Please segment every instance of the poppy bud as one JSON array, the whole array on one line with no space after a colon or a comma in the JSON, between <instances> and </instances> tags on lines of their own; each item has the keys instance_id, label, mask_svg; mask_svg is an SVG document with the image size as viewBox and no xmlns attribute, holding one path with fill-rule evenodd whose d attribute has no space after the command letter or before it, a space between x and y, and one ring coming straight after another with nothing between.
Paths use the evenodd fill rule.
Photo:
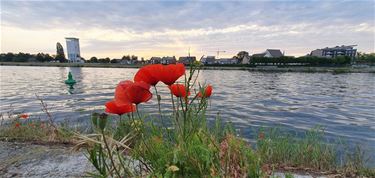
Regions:
<instances>
[{"instance_id":1,"label":"poppy bud","mask_svg":"<svg viewBox=\"0 0 375 178\"><path fill-rule=\"evenodd\" d=\"M95 128L97 128L98 124L98 121L99 113L93 113L91 117L92 122Z\"/></svg>"},{"instance_id":2,"label":"poppy bud","mask_svg":"<svg viewBox=\"0 0 375 178\"><path fill-rule=\"evenodd\" d=\"M207 87L203 89L201 89L203 90L199 92L197 96L203 98L207 98L211 96L212 94L212 87L211 85L207 85Z\"/></svg>"},{"instance_id":3,"label":"poppy bud","mask_svg":"<svg viewBox=\"0 0 375 178\"><path fill-rule=\"evenodd\" d=\"M186 97L190 95L190 92L186 92L187 88L186 89L185 85L181 84L173 84L169 86L168 86L173 95L175 95L177 97Z\"/></svg>"},{"instance_id":4,"label":"poppy bud","mask_svg":"<svg viewBox=\"0 0 375 178\"><path fill-rule=\"evenodd\" d=\"M99 115L99 128L103 131L106 126L107 120L108 115L105 113L103 113Z\"/></svg>"},{"instance_id":5,"label":"poppy bud","mask_svg":"<svg viewBox=\"0 0 375 178\"><path fill-rule=\"evenodd\" d=\"M157 100L160 101L161 101L161 96L159 95L157 95Z\"/></svg>"}]
</instances>

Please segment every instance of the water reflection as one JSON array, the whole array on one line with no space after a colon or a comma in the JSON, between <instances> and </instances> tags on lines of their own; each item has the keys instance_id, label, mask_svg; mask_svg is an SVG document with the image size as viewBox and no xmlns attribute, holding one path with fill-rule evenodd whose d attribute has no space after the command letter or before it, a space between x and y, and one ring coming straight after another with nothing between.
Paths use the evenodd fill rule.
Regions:
<instances>
[{"instance_id":1,"label":"water reflection","mask_svg":"<svg viewBox=\"0 0 375 178\"><path fill-rule=\"evenodd\" d=\"M70 94L74 94L85 93L84 88L81 84L82 81L84 81L84 76L82 74L82 68L78 67L67 67L67 71L71 73L73 77L76 82L74 85L70 86L69 85L69 90L68 90Z\"/></svg>"}]
</instances>

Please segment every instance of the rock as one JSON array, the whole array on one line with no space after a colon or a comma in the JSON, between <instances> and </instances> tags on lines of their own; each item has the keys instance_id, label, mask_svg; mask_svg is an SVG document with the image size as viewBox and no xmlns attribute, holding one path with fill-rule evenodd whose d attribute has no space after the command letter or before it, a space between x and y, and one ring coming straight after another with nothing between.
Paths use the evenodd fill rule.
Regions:
<instances>
[{"instance_id":1,"label":"rock","mask_svg":"<svg viewBox=\"0 0 375 178\"><path fill-rule=\"evenodd\" d=\"M54 177L58 178L65 177L81 177L86 175L86 172L93 171L94 169L84 155L83 152L72 152L69 146L57 145L42 145L26 143L22 143L0 142L0 177L47 177L51 178Z\"/></svg>"}]
</instances>

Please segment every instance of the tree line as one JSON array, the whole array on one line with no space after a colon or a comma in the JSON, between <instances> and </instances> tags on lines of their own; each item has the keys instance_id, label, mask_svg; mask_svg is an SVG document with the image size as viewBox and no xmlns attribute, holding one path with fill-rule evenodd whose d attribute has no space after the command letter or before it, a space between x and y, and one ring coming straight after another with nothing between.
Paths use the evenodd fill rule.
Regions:
<instances>
[{"instance_id":1,"label":"tree line","mask_svg":"<svg viewBox=\"0 0 375 178\"><path fill-rule=\"evenodd\" d=\"M258 57L251 57L249 65L253 66L262 65L277 65L281 66L286 65L293 65L316 66L327 66L348 65L352 63L363 64L368 64L375 65L375 53L369 53L369 54L358 52L356 58L352 59L347 56L339 56L335 58L330 58L310 56L295 57L291 56L284 56L276 58ZM0 62L58 62L63 63L69 61L62 55L51 55L47 53L39 53L35 54L23 53L7 53L0 53ZM125 55L119 59L110 59L109 57L103 58L92 57L86 61L83 57L82 59L87 63L117 63L130 64L145 63L145 59L138 60L138 56L132 55ZM235 57L241 59L249 53L240 54Z\"/></svg>"},{"instance_id":2,"label":"tree line","mask_svg":"<svg viewBox=\"0 0 375 178\"><path fill-rule=\"evenodd\" d=\"M85 61L88 63L118 63L122 62L126 64L137 64L135 63L143 62L144 60L142 57L140 62L139 60L138 62L138 56L132 55L124 55L122 58L118 59L110 59L109 57L105 58L98 58L94 56L95 57L92 57L88 60Z\"/></svg>"},{"instance_id":3,"label":"tree line","mask_svg":"<svg viewBox=\"0 0 375 178\"><path fill-rule=\"evenodd\" d=\"M356 63L363 64L361 63L365 64L369 64L367 63L374 64L375 64L375 53L369 53L369 54L358 52L356 60Z\"/></svg>"},{"instance_id":4,"label":"tree line","mask_svg":"<svg viewBox=\"0 0 375 178\"><path fill-rule=\"evenodd\" d=\"M287 56L278 57L274 58L260 57L251 57L250 61L250 65L254 66L261 65L273 65L284 66L292 65L315 66L339 66L353 64L367 64L374 65L375 63L375 53L365 54L367 53L358 53L356 57L352 58L348 56L340 56L333 58L320 57L312 56L303 56L299 57Z\"/></svg>"},{"instance_id":5,"label":"tree line","mask_svg":"<svg viewBox=\"0 0 375 178\"><path fill-rule=\"evenodd\" d=\"M0 56L0 62L58 62L63 63L68 62L64 55L51 55L47 53L39 53L35 54L25 53L19 52L21 53L14 53L8 52L10 53L1 53ZM134 64L139 62L143 62L145 60L141 57L141 61L138 61L138 56L132 55L124 55L122 58L118 59L110 59L109 57L103 58L98 58L94 56L87 60L81 57L81 59L85 61L87 63L119 63L123 61L128 64Z\"/></svg>"},{"instance_id":6,"label":"tree line","mask_svg":"<svg viewBox=\"0 0 375 178\"><path fill-rule=\"evenodd\" d=\"M0 56L0 61L3 62L47 62L56 61L55 56L52 56L46 53L31 54L27 53L23 53L19 52L21 53L1 53Z\"/></svg>"},{"instance_id":7,"label":"tree line","mask_svg":"<svg viewBox=\"0 0 375 178\"><path fill-rule=\"evenodd\" d=\"M297 58L289 56L283 56L281 57L270 58L264 57L252 57L250 61L250 65L276 65L280 66L287 65L293 65L314 66L329 66L346 65L350 64L352 60L350 57L346 56L339 56L335 58L327 58L323 57L307 56L297 57Z\"/></svg>"}]
</instances>

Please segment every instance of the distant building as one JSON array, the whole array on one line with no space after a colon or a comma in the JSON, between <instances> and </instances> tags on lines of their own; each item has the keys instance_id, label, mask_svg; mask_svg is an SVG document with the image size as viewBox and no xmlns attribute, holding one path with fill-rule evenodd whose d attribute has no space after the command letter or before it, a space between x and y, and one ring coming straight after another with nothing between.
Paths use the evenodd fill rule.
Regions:
<instances>
[{"instance_id":1,"label":"distant building","mask_svg":"<svg viewBox=\"0 0 375 178\"><path fill-rule=\"evenodd\" d=\"M321 49L314 50L310 53L310 57L311 56L323 57L334 58L338 56L347 56L353 58L356 56L357 51L358 50L353 48L357 45L351 45L347 46L343 45L341 46L332 47L328 47Z\"/></svg>"},{"instance_id":2,"label":"distant building","mask_svg":"<svg viewBox=\"0 0 375 178\"><path fill-rule=\"evenodd\" d=\"M56 48L56 56L63 56L61 57L65 58L64 50L62 45L58 42L57 41Z\"/></svg>"},{"instance_id":3,"label":"distant building","mask_svg":"<svg viewBox=\"0 0 375 178\"><path fill-rule=\"evenodd\" d=\"M66 60L63 47L59 42L57 42L56 47L56 53L55 60L61 62L66 62Z\"/></svg>"},{"instance_id":4,"label":"distant building","mask_svg":"<svg viewBox=\"0 0 375 178\"><path fill-rule=\"evenodd\" d=\"M250 62L250 56L248 55L246 56L244 56L241 62L243 64L249 64Z\"/></svg>"},{"instance_id":5,"label":"distant building","mask_svg":"<svg viewBox=\"0 0 375 178\"><path fill-rule=\"evenodd\" d=\"M194 63L196 61L196 57L194 56L188 56L184 57L179 57L179 58L178 62L181 63L185 64L186 65L192 63Z\"/></svg>"},{"instance_id":6,"label":"distant building","mask_svg":"<svg viewBox=\"0 0 375 178\"><path fill-rule=\"evenodd\" d=\"M119 61L120 64L129 65L137 63L136 62L136 61L128 59L117 59L115 60Z\"/></svg>"},{"instance_id":7,"label":"distant building","mask_svg":"<svg viewBox=\"0 0 375 178\"><path fill-rule=\"evenodd\" d=\"M80 51L79 40L78 38L64 38L66 39L67 49L68 61L71 62L82 62L80 55Z\"/></svg>"},{"instance_id":8,"label":"distant building","mask_svg":"<svg viewBox=\"0 0 375 178\"><path fill-rule=\"evenodd\" d=\"M253 54L252 57L264 57L265 55L265 53L256 53L258 54Z\"/></svg>"},{"instance_id":9,"label":"distant building","mask_svg":"<svg viewBox=\"0 0 375 178\"><path fill-rule=\"evenodd\" d=\"M250 59L249 52L245 51L242 51L238 52L238 54L232 58L236 58L238 59L238 63L244 64L248 64L250 63Z\"/></svg>"},{"instance_id":10,"label":"distant building","mask_svg":"<svg viewBox=\"0 0 375 178\"><path fill-rule=\"evenodd\" d=\"M159 57L151 57L149 61L150 64L160 64L161 62L161 58Z\"/></svg>"},{"instance_id":11,"label":"distant building","mask_svg":"<svg viewBox=\"0 0 375 178\"><path fill-rule=\"evenodd\" d=\"M216 60L217 64L236 64L240 61L236 58L221 58Z\"/></svg>"},{"instance_id":12,"label":"distant building","mask_svg":"<svg viewBox=\"0 0 375 178\"><path fill-rule=\"evenodd\" d=\"M272 57L270 58L275 57L281 57L285 55L278 49L267 49L265 52L256 54L253 54L252 57Z\"/></svg>"},{"instance_id":13,"label":"distant building","mask_svg":"<svg viewBox=\"0 0 375 178\"><path fill-rule=\"evenodd\" d=\"M175 64L177 61L175 57L176 56L171 57L167 56L168 57L162 57L161 59L161 63L164 64Z\"/></svg>"},{"instance_id":14,"label":"distant building","mask_svg":"<svg viewBox=\"0 0 375 178\"><path fill-rule=\"evenodd\" d=\"M138 57L133 55L132 56L128 55L124 55L121 59L117 59L118 63L128 65L137 64L138 62Z\"/></svg>"},{"instance_id":15,"label":"distant building","mask_svg":"<svg viewBox=\"0 0 375 178\"><path fill-rule=\"evenodd\" d=\"M312 52L308 55L310 56L323 57L323 50L321 49L318 49L311 51Z\"/></svg>"},{"instance_id":16,"label":"distant building","mask_svg":"<svg viewBox=\"0 0 375 178\"><path fill-rule=\"evenodd\" d=\"M206 56L208 57L203 57L201 60L202 63L206 65L208 64L209 65L217 63L216 62L215 56Z\"/></svg>"}]
</instances>

